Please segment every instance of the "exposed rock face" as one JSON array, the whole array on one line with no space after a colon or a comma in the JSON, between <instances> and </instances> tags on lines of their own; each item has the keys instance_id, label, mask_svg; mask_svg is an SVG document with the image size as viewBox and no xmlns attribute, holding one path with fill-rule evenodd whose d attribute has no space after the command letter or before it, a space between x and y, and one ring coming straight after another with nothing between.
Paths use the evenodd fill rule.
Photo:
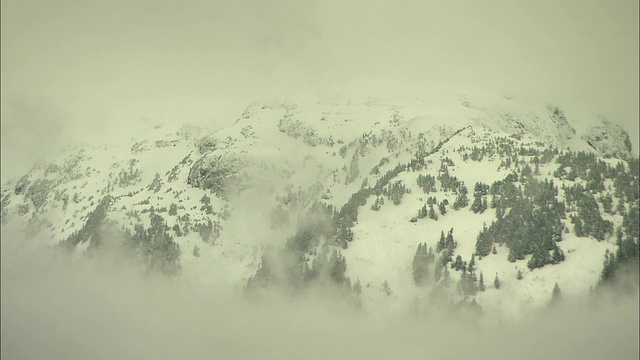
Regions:
<instances>
[{"instance_id":1,"label":"exposed rock face","mask_svg":"<svg viewBox=\"0 0 640 360\"><path fill-rule=\"evenodd\" d=\"M233 183L239 169L239 161L234 157L222 155L212 155L203 157L194 163L190 170L187 183L192 186L213 191L217 196L222 197L227 193L231 184Z\"/></svg>"},{"instance_id":2,"label":"exposed rock face","mask_svg":"<svg viewBox=\"0 0 640 360\"><path fill-rule=\"evenodd\" d=\"M618 125L603 121L603 125L593 127L581 138L585 141L601 155L607 157L629 158L631 155L632 146L628 133Z\"/></svg>"},{"instance_id":3,"label":"exposed rock face","mask_svg":"<svg viewBox=\"0 0 640 360\"><path fill-rule=\"evenodd\" d=\"M569 123L563 112L559 108L555 107L547 107L551 113L551 120L556 124L557 130L557 134L560 141L567 140L572 138L576 135L576 131Z\"/></svg>"}]
</instances>

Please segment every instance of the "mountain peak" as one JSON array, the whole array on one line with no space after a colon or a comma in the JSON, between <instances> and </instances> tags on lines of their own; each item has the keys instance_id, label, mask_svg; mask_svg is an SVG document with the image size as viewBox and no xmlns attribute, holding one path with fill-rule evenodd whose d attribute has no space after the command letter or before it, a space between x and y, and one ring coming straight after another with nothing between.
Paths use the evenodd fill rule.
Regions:
<instances>
[{"instance_id":1,"label":"mountain peak","mask_svg":"<svg viewBox=\"0 0 640 360\"><path fill-rule=\"evenodd\" d=\"M412 279L411 260L417 250L427 258L437 257L444 269L425 259L420 272L446 271L447 282L459 282L463 293L433 287L444 278L424 282L431 290L456 301L468 301L471 273L499 278L503 287L473 295L475 304L493 312L507 311L512 317L531 303L542 305L553 284L561 279L564 293L581 294L598 283L604 252L617 250L612 230L622 226L637 206L637 173L629 157L628 134L599 117L584 117L541 102L529 103L509 97L436 94L412 99L351 98L337 96L253 101L226 126L211 131L201 126L172 124L140 134L128 134L129 142L74 148L2 187L2 225L21 229L29 237L45 240L81 255L124 243L150 270L196 279L206 285L225 283L255 288L320 282L349 284L356 279L362 280L359 298L367 309L384 312L385 306L399 307L414 296L427 303L431 301ZM430 255L427 249L438 248L439 235L449 232L456 238L447 257L440 251ZM515 229L511 238L500 232L514 226L543 234L537 239ZM574 191L586 194L577 204Z\"/></svg>"}]
</instances>

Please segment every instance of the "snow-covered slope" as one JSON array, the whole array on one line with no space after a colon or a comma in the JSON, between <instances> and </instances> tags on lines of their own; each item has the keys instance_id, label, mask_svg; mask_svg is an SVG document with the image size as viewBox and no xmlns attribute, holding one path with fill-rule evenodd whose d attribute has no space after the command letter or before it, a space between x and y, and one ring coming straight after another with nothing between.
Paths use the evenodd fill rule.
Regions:
<instances>
[{"instance_id":1,"label":"snow-covered slope","mask_svg":"<svg viewBox=\"0 0 640 360\"><path fill-rule=\"evenodd\" d=\"M457 245L453 254L468 262L475 253L478 233L498 217L494 207L475 214L468 206L453 210L459 190L443 189L440 179L428 195L417 183L418 176L440 177L444 163L448 172L467 187L471 203L476 182L490 185L512 174L520 175L526 166L540 165L531 177L540 181L554 179L557 189L587 181L556 175L558 157L564 150L592 152L608 165L629 170L630 148L626 132L597 117L574 116L548 104L529 103L499 96L457 95L406 100L346 99L337 96L308 99L259 101L249 105L232 125L212 133L193 126L168 125L143 134L130 134L134 140L113 144L95 144L72 148L49 161L38 164L26 175L2 185L2 226L24 230L30 242L3 239L3 246L14 247L36 242L69 245L78 256L106 244L121 244L126 230L136 235L136 225L152 229L154 214L165 222L163 229L180 248L178 276L207 286L225 283L241 289L260 267L265 249L285 248L315 201L339 210L359 191L372 189L389 171L393 174L380 194L367 193L365 205L357 207L357 220L350 228L354 236L345 243L324 237L304 256L309 267L324 245L340 251L347 265L343 276L361 284L360 302L368 312L377 313L420 307L432 301L435 284L419 288L412 277L412 260L421 242L434 250L441 235L452 229ZM576 235L569 217L564 218L561 243L566 260L531 270L526 265L531 256L514 262L507 260L508 247L498 243L496 253L476 260L476 274L483 273L486 289L469 296L449 286L452 301L471 298L486 311L517 317L531 307L548 303L554 283L559 283L565 295L584 296L599 280L605 252L617 250L612 232L602 240ZM446 214L438 213L436 219L416 217L430 196L448 202ZM395 205L385 193L398 180L407 188ZM603 179L604 190L594 193L597 197L614 193L614 179ZM616 229L623 221L622 213L601 213ZM614 196L613 208L637 205L637 198L623 201ZM138 243L133 243L142 261L153 262ZM153 238L145 251L166 251ZM450 270L451 285L461 279L462 271ZM422 165L393 170L417 159ZM374 203L380 198L386 201L376 211ZM494 287L494 278L500 278L500 290ZM557 200L565 201L562 189Z\"/></svg>"}]
</instances>

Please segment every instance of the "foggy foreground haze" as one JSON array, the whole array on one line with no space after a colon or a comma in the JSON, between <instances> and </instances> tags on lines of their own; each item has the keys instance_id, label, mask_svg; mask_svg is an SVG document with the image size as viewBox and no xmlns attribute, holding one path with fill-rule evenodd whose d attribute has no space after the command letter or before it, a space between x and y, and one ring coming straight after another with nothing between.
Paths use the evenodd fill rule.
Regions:
<instances>
[{"instance_id":1,"label":"foggy foreground haze","mask_svg":"<svg viewBox=\"0 0 640 360\"><path fill-rule=\"evenodd\" d=\"M70 259L67 255L26 242L16 247L7 246L3 240L2 283L2 359L122 359L145 358L168 359L248 359L388 359L461 358L496 359L636 359L638 355L637 321L638 317L637 292L610 300L563 299L558 307L538 310L520 320L483 319L480 323L454 314L443 315L434 313L426 317L414 316L408 307L386 315L363 314L322 288L291 298L276 292L264 295L258 303L242 297L241 290L220 284L204 287L183 281L145 275L139 266L118 254ZM13 236L3 227L2 239Z\"/></svg>"}]
</instances>

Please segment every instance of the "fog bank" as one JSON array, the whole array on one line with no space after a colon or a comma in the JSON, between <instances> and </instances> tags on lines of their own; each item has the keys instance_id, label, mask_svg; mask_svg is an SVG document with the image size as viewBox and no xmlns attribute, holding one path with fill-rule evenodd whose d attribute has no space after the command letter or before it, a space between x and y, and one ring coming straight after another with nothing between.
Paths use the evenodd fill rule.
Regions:
<instances>
[{"instance_id":1,"label":"fog bank","mask_svg":"<svg viewBox=\"0 0 640 360\"><path fill-rule=\"evenodd\" d=\"M223 121L219 111L234 103L244 103L258 96L281 96L332 91L361 94L417 96L427 89L477 87L486 91L514 92L543 99L559 105L570 104L610 118L630 132L636 155L638 150L638 84L639 74L638 1L578 0L519 2L496 0L473 3L457 1L339 1L305 2L287 0L251 1L110 1L106 2L22 0L2 2L2 141L3 179L5 172L24 173L33 161L57 146L78 138L91 140L115 129L124 135L142 121L196 121L216 124Z\"/></svg>"},{"instance_id":2,"label":"fog bank","mask_svg":"<svg viewBox=\"0 0 640 360\"><path fill-rule=\"evenodd\" d=\"M638 297L621 298L616 302L589 306L583 301L573 302L569 300L558 308L528 320L476 323L460 318L435 315L427 318L415 318L409 311L383 317L364 314L330 296L309 295L291 298L273 293L256 302L247 302L239 293L222 285L206 287L189 283L188 279L168 279L144 274L136 264L119 257L79 258L71 259L50 249L33 250L23 243L17 247L5 246L10 239L3 228L2 276L2 359L132 359L136 358L237 359L257 358L266 359L391 359L458 358L495 359L636 359L638 355Z\"/></svg>"}]
</instances>

